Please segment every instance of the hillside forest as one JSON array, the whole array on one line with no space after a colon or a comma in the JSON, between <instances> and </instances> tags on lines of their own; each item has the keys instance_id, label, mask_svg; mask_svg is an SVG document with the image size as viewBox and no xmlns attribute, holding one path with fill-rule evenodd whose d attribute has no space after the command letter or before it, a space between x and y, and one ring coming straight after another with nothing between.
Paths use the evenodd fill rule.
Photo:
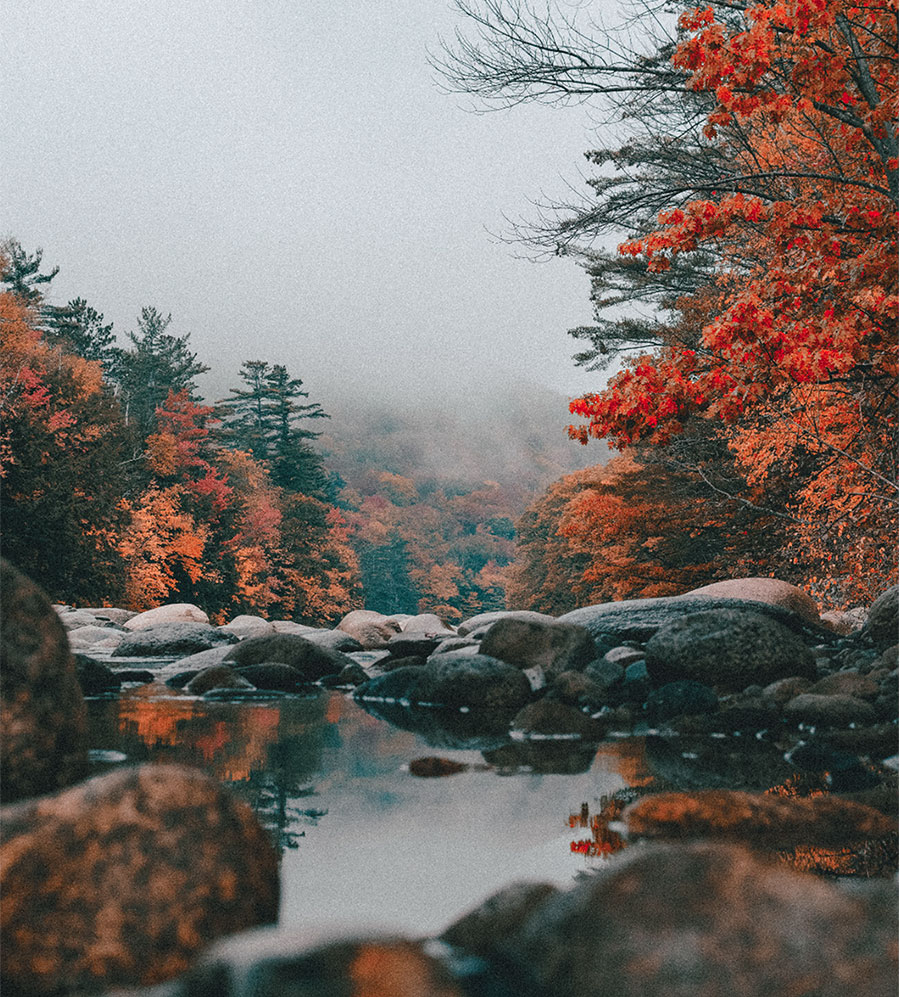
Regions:
<instances>
[{"instance_id":1,"label":"hillside forest","mask_svg":"<svg viewBox=\"0 0 900 997\"><path fill-rule=\"evenodd\" d=\"M597 320L571 332L582 348L575 361L598 374L598 390L570 402L570 438L597 449L594 466L515 441L515 422L495 433L486 419L478 443L518 455L481 478L463 459L436 459L434 412L371 411L364 420L325 412L293 370L248 357L226 398L202 400L195 380L208 369L164 312L146 306L123 341L86 300L52 303L53 270L42 272L42 255L8 239L2 251L0 402L4 555L30 573L55 599L78 604L113 603L140 610L164 601L194 601L218 619L245 612L324 624L361 605L385 612L433 611L449 621L504 606L556 613L597 601L677 593L725 577L772 575L801 584L831 608L868 602L897 576L897 5L824 0L714 1L673 16L650 0L619 33L511 0L457 0L464 26L435 62L448 88L503 107L531 99L566 105L586 101L604 114L617 141L586 153L588 193L582 202L552 206L520 236L535 250L569 257L584 269ZM547 408L526 397L521 412Z\"/></svg>"}]
</instances>

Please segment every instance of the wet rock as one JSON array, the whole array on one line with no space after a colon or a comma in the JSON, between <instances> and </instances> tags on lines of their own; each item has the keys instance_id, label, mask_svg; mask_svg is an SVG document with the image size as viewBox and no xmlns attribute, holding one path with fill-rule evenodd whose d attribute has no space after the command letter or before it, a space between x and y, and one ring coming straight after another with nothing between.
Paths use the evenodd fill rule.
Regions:
<instances>
[{"instance_id":1,"label":"wet rock","mask_svg":"<svg viewBox=\"0 0 900 997\"><path fill-rule=\"evenodd\" d=\"M649 693L646 703L646 714L648 722L652 724L659 723L684 714L703 714L718 711L719 702L715 692L708 686L689 680L682 680L664 685Z\"/></svg>"},{"instance_id":2,"label":"wet rock","mask_svg":"<svg viewBox=\"0 0 900 997\"><path fill-rule=\"evenodd\" d=\"M192 695L203 695L214 689L249 689L254 688L253 684L245 678L239 675L232 667L223 664L210 666L201 670L183 686L184 690Z\"/></svg>"},{"instance_id":3,"label":"wet rock","mask_svg":"<svg viewBox=\"0 0 900 997\"><path fill-rule=\"evenodd\" d=\"M531 697L531 685L521 669L484 654L470 655L452 652L431 658L419 672L420 678L414 691L417 702L436 704L447 707L466 707L478 709L514 710L524 705Z\"/></svg>"},{"instance_id":4,"label":"wet rock","mask_svg":"<svg viewBox=\"0 0 900 997\"><path fill-rule=\"evenodd\" d=\"M292 692L302 687L305 683L302 675L292 666L277 662L265 662L257 664L245 666L236 669L237 674L246 680L256 689Z\"/></svg>"},{"instance_id":5,"label":"wet rock","mask_svg":"<svg viewBox=\"0 0 900 997\"><path fill-rule=\"evenodd\" d=\"M784 707L785 716L794 721L814 725L846 726L851 723L873 723L876 719L876 712L871 704L849 695L818 695L811 693L802 693L789 701Z\"/></svg>"},{"instance_id":6,"label":"wet rock","mask_svg":"<svg viewBox=\"0 0 900 997\"><path fill-rule=\"evenodd\" d=\"M800 770L820 774L822 785L837 792L857 792L872 788L880 781L879 774L875 772L873 766L864 765L859 757L828 745L827 742L815 740L809 743L802 743L788 753L789 762Z\"/></svg>"},{"instance_id":7,"label":"wet rock","mask_svg":"<svg viewBox=\"0 0 900 997\"><path fill-rule=\"evenodd\" d=\"M357 687L354 693L354 699L371 702L402 702L411 703L416 702L416 692L422 671L422 665L413 665L397 667L371 679Z\"/></svg>"},{"instance_id":8,"label":"wet rock","mask_svg":"<svg viewBox=\"0 0 900 997\"><path fill-rule=\"evenodd\" d=\"M222 661L239 667L266 662L280 662L296 668L307 682L314 682L327 675L337 674L353 660L341 653L321 646L302 636L289 634L275 634L245 639L230 650Z\"/></svg>"},{"instance_id":9,"label":"wet rock","mask_svg":"<svg viewBox=\"0 0 900 997\"><path fill-rule=\"evenodd\" d=\"M480 641L467 637L454 637L442 640L440 644L434 650L431 654L438 654L465 649L467 653L477 653L480 646Z\"/></svg>"},{"instance_id":10,"label":"wet rock","mask_svg":"<svg viewBox=\"0 0 900 997\"><path fill-rule=\"evenodd\" d=\"M585 676L605 691L613 689L620 685L624 680L625 668L620 662L612 661L603 658L592 661L588 664L583 672Z\"/></svg>"},{"instance_id":11,"label":"wet rock","mask_svg":"<svg viewBox=\"0 0 900 997\"><path fill-rule=\"evenodd\" d=\"M549 680L562 672L570 670L580 671L596 657L596 648L591 634L582 627L554 622L549 623L505 617L492 624L481 641L481 654L507 662L523 669L541 668Z\"/></svg>"},{"instance_id":12,"label":"wet rock","mask_svg":"<svg viewBox=\"0 0 900 997\"><path fill-rule=\"evenodd\" d=\"M172 689L182 689L196 676L200 673L201 669L190 669L167 676L164 681L165 686Z\"/></svg>"},{"instance_id":13,"label":"wet rock","mask_svg":"<svg viewBox=\"0 0 900 997\"><path fill-rule=\"evenodd\" d=\"M369 680L369 676L363 668L355 662L350 662L341 672L334 676L328 676L321 680L322 685L328 688L340 688L357 687Z\"/></svg>"},{"instance_id":14,"label":"wet rock","mask_svg":"<svg viewBox=\"0 0 900 997\"><path fill-rule=\"evenodd\" d=\"M115 986L144 985L160 982L184 971L210 940L253 926L274 922L278 914L278 857L249 807L234 800L217 782L197 771L166 765L147 765L140 768L116 771L50 797L4 808L1 881L3 897L2 938L4 991L41 996L73 991L94 992Z\"/></svg>"},{"instance_id":15,"label":"wet rock","mask_svg":"<svg viewBox=\"0 0 900 997\"><path fill-rule=\"evenodd\" d=\"M799 587L777 579L765 577L748 577L720 581L689 591L684 597L708 596L732 598L754 602L760 602L790 610L813 623L820 623L818 606L809 594Z\"/></svg>"},{"instance_id":16,"label":"wet rock","mask_svg":"<svg viewBox=\"0 0 900 997\"><path fill-rule=\"evenodd\" d=\"M259 616L249 615L239 615L219 628L238 637L258 636L276 632L271 622Z\"/></svg>"},{"instance_id":17,"label":"wet rock","mask_svg":"<svg viewBox=\"0 0 900 997\"><path fill-rule=\"evenodd\" d=\"M424 943L392 937L352 938L312 945L309 933L282 929L255 931L225 940L213 946L193 970L163 994L145 995L152 997L322 997L465 997L444 965L425 951Z\"/></svg>"},{"instance_id":18,"label":"wet rock","mask_svg":"<svg viewBox=\"0 0 900 997\"><path fill-rule=\"evenodd\" d=\"M882 892L876 902L865 896L849 895L835 886L767 862L736 846L702 844L683 847L650 846L627 850L572 891L548 899L502 949L506 965L529 968L533 980L519 992L539 992L546 997L693 997L726 993L735 997L783 997L809 993L821 997L885 997L896 992L895 900Z\"/></svg>"},{"instance_id":19,"label":"wet rock","mask_svg":"<svg viewBox=\"0 0 900 997\"><path fill-rule=\"evenodd\" d=\"M576 735L586 740L600 740L607 729L607 724L586 714L576 707L545 697L522 708L512 720L510 726L513 731L521 732L527 735Z\"/></svg>"},{"instance_id":20,"label":"wet rock","mask_svg":"<svg viewBox=\"0 0 900 997\"><path fill-rule=\"evenodd\" d=\"M117 669L114 674L122 684L127 683L151 683L156 681L157 677L153 672L145 669Z\"/></svg>"},{"instance_id":21,"label":"wet rock","mask_svg":"<svg viewBox=\"0 0 900 997\"><path fill-rule=\"evenodd\" d=\"M546 698L575 706L583 706L595 711L607 703L608 697L604 688L594 681L585 672L567 671L557 675L546 691Z\"/></svg>"},{"instance_id":22,"label":"wet rock","mask_svg":"<svg viewBox=\"0 0 900 997\"><path fill-rule=\"evenodd\" d=\"M236 637L208 624L189 622L151 623L128 634L118 645L113 652L113 657L144 657L178 655L188 655L219 646L236 642Z\"/></svg>"},{"instance_id":23,"label":"wet rock","mask_svg":"<svg viewBox=\"0 0 900 997\"><path fill-rule=\"evenodd\" d=\"M855 754L868 756L874 760L881 760L897 753L898 739L898 728L896 723L882 723L875 725L855 729L828 731L818 736L825 743L835 748L844 750Z\"/></svg>"},{"instance_id":24,"label":"wet rock","mask_svg":"<svg viewBox=\"0 0 900 997\"><path fill-rule=\"evenodd\" d=\"M394 620L390 620L383 614L368 610L354 610L349 613L338 623L337 628L349 634L357 640L363 649L371 650L385 648L391 636L400 631L400 624Z\"/></svg>"},{"instance_id":25,"label":"wet rock","mask_svg":"<svg viewBox=\"0 0 900 997\"><path fill-rule=\"evenodd\" d=\"M502 775L520 772L573 775L589 772L597 751L597 742L578 739L554 739L538 740L530 739L512 742L483 750L483 759Z\"/></svg>"},{"instance_id":26,"label":"wet rock","mask_svg":"<svg viewBox=\"0 0 900 997\"><path fill-rule=\"evenodd\" d=\"M815 678L815 658L800 638L779 622L755 612L726 609L690 614L663 627L646 645L647 668L654 683L661 684L682 679L691 679L720 689L738 691L753 683L765 685L779 678L795 675Z\"/></svg>"},{"instance_id":27,"label":"wet rock","mask_svg":"<svg viewBox=\"0 0 900 997\"><path fill-rule=\"evenodd\" d=\"M778 706L784 706L789 700L802 693L808 691L812 684L810 679L797 676L790 676L786 678L779 679L765 687L762 692L762 697Z\"/></svg>"},{"instance_id":28,"label":"wet rock","mask_svg":"<svg viewBox=\"0 0 900 997\"><path fill-rule=\"evenodd\" d=\"M833 695L837 694L846 695L865 700L872 700L879 694L879 685L870 678L850 671L839 671L822 678L804 692L816 695Z\"/></svg>"},{"instance_id":29,"label":"wet rock","mask_svg":"<svg viewBox=\"0 0 900 997\"><path fill-rule=\"evenodd\" d=\"M426 657L422 656L410 655L411 656L397 657L390 656L377 662L377 669L383 673L397 670L401 668L414 667L424 667L427 661Z\"/></svg>"},{"instance_id":30,"label":"wet rock","mask_svg":"<svg viewBox=\"0 0 900 997\"><path fill-rule=\"evenodd\" d=\"M737 840L770 850L790 848L800 844L826 847L846 845L869 838L879 838L897 832L897 821L871 808L833 795L801 797L770 794L755 794L732 790L707 790L691 793L662 793L644 797L627 808L622 816L630 837L677 840L712 838Z\"/></svg>"},{"instance_id":31,"label":"wet rock","mask_svg":"<svg viewBox=\"0 0 900 997\"><path fill-rule=\"evenodd\" d=\"M557 887L547 883L520 882L511 884L494 894L476 908L464 915L447 928L441 936L440 940L472 954L488 958L495 958L500 947L524 925L547 900L559 894Z\"/></svg>"},{"instance_id":32,"label":"wet rock","mask_svg":"<svg viewBox=\"0 0 900 997\"><path fill-rule=\"evenodd\" d=\"M409 764L409 773L415 776L425 778L431 778L442 777L461 773L469 769L469 765L449 759L432 756L427 756L412 760Z\"/></svg>"},{"instance_id":33,"label":"wet rock","mask_svg":"<svg viewBox=\"0 0 900 997\"><path fill-rule=\"evenodd\" d=\"M622 698L628 702L641 703L645 700L651 689L651 681L645 660L641 659L632 663L625 669L621 688Z\"/></svg>"},{"instance_id":34,"label":"wet rock","mask_svg":"<svg viewBox=\"0 0 900 997\"><path fill-rule=\"evenodd\" d=\"M7 802L51 792L77 781L87 772L88 760L85 704L64 628L45 594L32 582L5 560L0 560L0 730L3 742L3 771L0 783L0 800Z\"/></svg>"},{"instance_id":35,"label":"wet rock","mask_svg":"<svg viewBox=\"0 0 900 997\"><path fill-rule=\"evenodd\" d=\"M105 692L119 689L122 681L121 676L104 664L84 655L74 654L76 673L84 696L91 696Z\"/></svg>"},{"instance_id":36,"label":"wet rock","mask_svg":"<svg viewBox=\"0 0 900 997\"><path fill-rule=\"evenodd\" d=\"M482 613L468 619L459 624L457 630L458 636L466 636L476 631L484 629L503 619L512 619L531 622L544 623L555 623L557 618L546 614L525 610L501 610Z\"/></svg>"},{"instance_id":37,"label":"wet rock","mask_svg":"<svg viewBox=\"0 0 900 997\"><path fill-rule=\"evenodd\" d=\"M203 610L192 604L181 603L179 604L167 604L135 615L128 619L123 625L130 632L165 623L188 623L209 624L209 618Z\"/></svg>"}]
</instances>

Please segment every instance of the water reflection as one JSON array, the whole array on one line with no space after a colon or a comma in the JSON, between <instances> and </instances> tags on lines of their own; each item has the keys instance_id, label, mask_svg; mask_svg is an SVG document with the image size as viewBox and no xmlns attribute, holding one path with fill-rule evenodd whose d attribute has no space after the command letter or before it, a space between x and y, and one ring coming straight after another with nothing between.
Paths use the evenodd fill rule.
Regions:
<instances>
[{"instance_id":1,"label":"water reflection","mask_svg":"<svg viewBox=\"0 0 900 997\"><path fill-rule=\"evenodd\" d=\"M156 761L199 766L230 787L256 810L282 851L283 923L364 927L420 933L442 930L454 918L512 880L531 879L566 884L583 869L583 859L568 848L571 835L561 818L582 800L597 801L651 775L641 761L641 741L604 745L514 743L495 732L477 731L474 718L425 716L418 731L392 726L340 693L322 692L308 698L284 696L246 702L210 701L177 694L163 686L143 686L116 699L89 701L91 749L124 752L129 762ZM450 761L464 767L451 779L419 779L410 772L410 762L433 754L435 741Z\"/></svg>"}]
</instances>

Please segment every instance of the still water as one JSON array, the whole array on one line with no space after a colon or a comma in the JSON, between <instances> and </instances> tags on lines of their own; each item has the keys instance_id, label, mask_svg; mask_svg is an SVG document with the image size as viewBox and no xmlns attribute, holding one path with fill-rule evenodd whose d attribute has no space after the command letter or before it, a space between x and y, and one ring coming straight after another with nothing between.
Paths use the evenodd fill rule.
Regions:
<instances>
[{"instance_id":1,"label":"still water","mask_svg":"<svg viewBox=\"0 0 900 997\"><path fill-rule=\"evenodd\" d=\"M499 888L518 879L549 881L563 885L604 858L573 852L573 842L584 837L584 813L601 807L601 797L649 781L641 739L624 739L589 748L563 744L516 744L503 735L448 731L428 718L424 732L401 729L367 712L344 693L322 691L308 698L293 696L246 702L200 700L153 685L124 691L119 699L89 699L90 743L99 766L153 761L187 764L203 768L251 805L270 831L282 854L282 925L394 930L411 935L436 933ZM438 756L467 765L466 771L439 778L419 778L408 769L414 759Z\"/></svg>"}]
</instances>

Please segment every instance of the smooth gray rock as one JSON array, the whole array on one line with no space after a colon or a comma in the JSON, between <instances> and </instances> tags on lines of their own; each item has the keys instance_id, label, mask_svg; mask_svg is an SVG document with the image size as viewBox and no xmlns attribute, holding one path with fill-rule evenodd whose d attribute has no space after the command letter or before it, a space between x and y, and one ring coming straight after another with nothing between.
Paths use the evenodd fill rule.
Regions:
<instances>
[{"instance_id":1,"label":"smooth gray rock","mask_svg":"<svg viewBox=\"0 0 900 997\"><path fill-rule=\"evenodd\" d=\"M208 624L189 622L174 622L153 624L135 630L125 636L111 654L115 657L132 657L174 655L188 655L217 646L236 642L236 637Z\"/></svg>"},{"instance_id":2,"label":"smooth gray rock","mask_svg":"<svg viewBox=\"0 0 900 997\"><path fill-rule=\"evenodd\" d=\"M323 677L341 672L352 660L343 654L320 645L300 635L277 634L246 639L235 646L225 655L224 662L240 666L270 662L279 662L290 665L298 670L306 682L314 682Z\"/></svg>"},{"instance_id":3,"label":"smooth gray rock","mask_svg":"<svg viewBox=\"0 0 900 997\"><path fill-rule=\"evenodd\" d=\"M509 663L523 669L541 669L550 680L565 671L580 671L596 657L596 648L592 636L585 628L571 624L505 617L499 620L488 629L481 642L481 653Z\"/></svg>"},{"instance_id":4,"label":"smooth gray rock","mask_svg":"<svg viewBox=\"0 0 900 997\"><path fill-rule=\"evenodd\" d=\"M788 628L818 642L826 643L839 639L833 632L811 623L796 613L784 608L756 601L718 597L690 596L674 596L605 603L574 610L558 618L560 622L573 623L587 628L595 638L610 640L620 643L626 640L646 642L662 627L691 613L717 609L747 610L773 618Z\"/></svg>"}]
</instances>

